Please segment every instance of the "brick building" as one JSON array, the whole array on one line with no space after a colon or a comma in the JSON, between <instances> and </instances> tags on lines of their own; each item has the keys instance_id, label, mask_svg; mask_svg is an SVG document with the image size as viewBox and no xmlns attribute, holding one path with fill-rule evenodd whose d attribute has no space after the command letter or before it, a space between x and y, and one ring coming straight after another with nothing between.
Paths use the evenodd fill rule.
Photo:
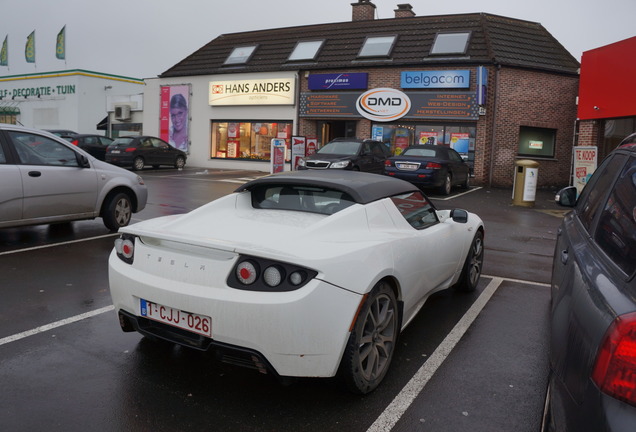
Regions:
<instances>
[{"instance_id":1,"label":"brick building","mask_svg":"<svg viewBox=\"0 0 636 432\"><path fill-rule=\"evenodd\" d=\"M528 158L539 161L539 187L568 184L575 122L579 63L538 23L482 13L417 17L409 4L399 4L392 19L374 19L375 5L368 0L360 0L352 4L352 21L229 34L219 36L154 79L146 80L144 133L169 134L169 95L178 92L188 95L190 153L189 164L203 167L269 170L269 143L273 137L290 142L297 137L319 146L340 135L381 139L398 155L408 145L427 142L454 147L473 167L474 183L498 186L512 186L515 160Z\"/></svg>"}]
</instances>

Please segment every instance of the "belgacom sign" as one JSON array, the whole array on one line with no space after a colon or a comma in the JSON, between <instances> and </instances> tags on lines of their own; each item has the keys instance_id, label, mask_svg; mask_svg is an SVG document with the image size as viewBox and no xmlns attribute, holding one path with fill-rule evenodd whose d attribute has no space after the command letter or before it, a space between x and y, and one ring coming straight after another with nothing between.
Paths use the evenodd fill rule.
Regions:
<instances>
[{"instance_id":1,"label":"belgacom sign","mask_svg":"<svg viewBox=\"0 0 636 432\"><path fill-rule=\"evenodd\" d=\"M406 115L409 111L411 107L411 102L407 95L398 90L389 88L376 88L363 93L357 100L356 105L357 111L364 117L371 120L382 122L387 122L396 120Z\"/></svg>"}]
</instances>

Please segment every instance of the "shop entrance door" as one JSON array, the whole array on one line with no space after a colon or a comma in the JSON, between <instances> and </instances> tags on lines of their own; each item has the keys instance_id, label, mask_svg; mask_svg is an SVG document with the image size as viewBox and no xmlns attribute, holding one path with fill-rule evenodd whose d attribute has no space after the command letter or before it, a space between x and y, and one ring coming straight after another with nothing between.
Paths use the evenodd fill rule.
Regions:
<instances>
[{"instance_id":1,"label":"shop entrance door","mask_svg":"<svg viewBox=\"0 0 636 432\"><path fill-rule=\"evenodd\" d=\"M323 145L334 139L343 137L350 138L356 137L356 121L322 121L318 123L318 129L320 132L321 143Z\"/></svg>"}]
</instances>

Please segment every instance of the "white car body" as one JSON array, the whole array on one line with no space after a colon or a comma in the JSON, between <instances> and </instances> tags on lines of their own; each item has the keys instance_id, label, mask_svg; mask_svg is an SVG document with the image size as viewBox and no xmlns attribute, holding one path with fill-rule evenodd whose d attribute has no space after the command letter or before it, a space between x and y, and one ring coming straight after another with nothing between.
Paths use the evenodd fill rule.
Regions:
<instances>
[{"instance_id":1,"label":"white car body","mask_svg":"<svg viewBox=\"0 0 636 432\"><path fill-rule=\"evenodd\" d=\"M363 204L357 203L331 215L285 210L254 208L250 190L242 190L214 201L187 214L158 218L122 228L120 233L135 236L133 264L122 261L114 249L109 260L110 289L115 308L134 320L141 316L141 299L178 310L209 317L212 322L211 339L216 343L260 353L269 365L254 361L260 371L272 369L280 376L329 377L336 375L358 312L365 297L380 280L390 281L402 306L401 329L407 325L432 293L453 286L459 279L476 231L483 230L482 220L470 212L464 224L454 221L449 210L435 212L440 222L419 230L410 225L389 197ZM228 286L228 275L232 273L239 257L247 255L315 270L316 275L300 288L283 292L251 291ZM354 176L385 182L406 182L372 174L348 173L337 174L346 178ZM285 176L315 176L327 178L331 173L302 172Z\"/></svg>"}]
</instances>

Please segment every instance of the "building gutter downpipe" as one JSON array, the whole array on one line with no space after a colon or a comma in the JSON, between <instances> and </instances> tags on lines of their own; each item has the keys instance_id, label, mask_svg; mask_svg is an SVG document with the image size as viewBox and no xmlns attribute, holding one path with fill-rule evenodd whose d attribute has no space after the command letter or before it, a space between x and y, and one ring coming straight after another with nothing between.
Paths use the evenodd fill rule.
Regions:
<instances>
[{"instance_id":1,"label":"building gutter downpipe","mask_svg":"<svg viewBox=\"0 0 636 432\"><path fill-rule=\"evenodd\" d=\"M491 132L492 136L490 150L489 178L488 182L488 186L492 188L493 178L494 163L495 155L496 141L495 141L497 126L498 98L499 77L501 66L500 64L495 63L496 67L495 81L493 114Z\"/></svg>"}]
</instances>

